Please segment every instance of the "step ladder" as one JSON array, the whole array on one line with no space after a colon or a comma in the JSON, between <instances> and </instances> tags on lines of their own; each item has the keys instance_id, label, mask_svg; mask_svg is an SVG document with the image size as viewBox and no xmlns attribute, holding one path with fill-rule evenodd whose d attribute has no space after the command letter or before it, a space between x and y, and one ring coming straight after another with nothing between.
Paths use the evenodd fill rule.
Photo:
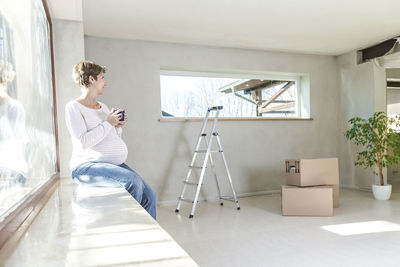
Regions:
<instances>
[{"instance_id":1,"label":"step ladder","mask_svg":"<svg viewBox=\"0 0 400 267\"><path fill-rule=\"evenodd\" d=\"M182 201L192 203L192 209L189 218L193 218L195 211L204 177L208 162L210 159L210 164L216 183L217 190L219 197L220 205L223 205L222 200L234 201L238 210L240 210L239 204L233 185L231 177L218 133L215 131L218 120L219 113L223 106L216 106L208 108L193 155L186 178L183 182L183 187L182 192L179 198L175 212L179 212ZM212 153L219 153L222 158L233 195L233 197L225 197L221 196L218 180L212 155ZM211 112L215 112L215 116L212 125L209 139L207 139L207 134L205 133L208 120ZM192 186L196 187L196 192L193 200L185 197L185 193L188 186ZM200 169L201 171L200 176L198 181L192 181L190 178L194 169ZM195 164L198 154L202 154L205 155L201 166L196 166ZM218 146L218 150L212 150L212 146L215 138ZM205 142L206 150L200 150L201 142Z\"/></svg>"}]
</instances>

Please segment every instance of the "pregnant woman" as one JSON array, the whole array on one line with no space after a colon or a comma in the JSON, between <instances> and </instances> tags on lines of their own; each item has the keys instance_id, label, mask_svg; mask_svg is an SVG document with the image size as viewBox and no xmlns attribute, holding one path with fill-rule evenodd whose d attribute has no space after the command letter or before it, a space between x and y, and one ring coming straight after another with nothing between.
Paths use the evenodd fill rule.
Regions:
<instances>
[{"instance_id":1,"label":"pregnant woman","mask_svg":"<svg viewBox=\"0 0 400 267\"><path fill-rule=\"evenodd\" d=\"M98 95L102 94L106 85L104 78L105 68L89 61L82 61L74 66L72 75L74 80L79 86L81 90L81 95L76 99L69 102L66 106L65 114L67 126L72 138L73 150L70 165L73 180L77 183L90 186L107 187L124 187L147 211L156 220L156 210L157 196L146 182L133 170L125 163L128 153L127 147L125 143L122 139L122 128L127 122L128 116L123 114L122 109L112 109L111 112L107 106L96 99Z\"/></svg>"}]
</instances>

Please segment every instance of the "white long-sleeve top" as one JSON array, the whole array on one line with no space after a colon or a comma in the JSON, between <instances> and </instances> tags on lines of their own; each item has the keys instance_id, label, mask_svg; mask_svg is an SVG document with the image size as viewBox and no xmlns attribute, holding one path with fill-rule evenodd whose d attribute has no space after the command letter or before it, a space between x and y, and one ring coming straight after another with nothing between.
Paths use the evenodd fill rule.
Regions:
<instances>
[{"instance_id":1,"label":"white long-sleeve top","mask_svg":"<svg viewBox=\"0 0 400 267\"><path fill-rule=\"evenodd\" d=\"M18 101L12 98L9 98L5 101L0 98L0 168L7 168L19 172L24 175L27 175L28 169L25 153L25 146L28 142L28 137L25 126L25 113L23 105Z\"/></svg>"},{"instance_id":2,"label":"white long-sleeve top","mask_svg":"<svg viewBox=\"0 0 400 267\"><path fill-rule=\"evenodd\" d=\"M73 148L70 164L71 172L80 165L87 162L105 162L119 165L125 162L128 154L127 146L121 137L122 129L113 126L106 120L110 111L106 105L100 102L101 108L99 109L93 109L87 107L74 100L67 103L65 111L65 116L67 127L71 135Z\"/></svg>"}]
</instances>

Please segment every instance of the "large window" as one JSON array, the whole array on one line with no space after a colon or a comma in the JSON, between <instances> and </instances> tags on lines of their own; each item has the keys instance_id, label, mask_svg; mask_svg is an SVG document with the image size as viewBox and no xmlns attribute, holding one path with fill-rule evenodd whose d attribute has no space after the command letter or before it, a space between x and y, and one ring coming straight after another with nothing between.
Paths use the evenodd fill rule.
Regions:
<instances>
[{"instance_id":1,"label":"large window","mask_svg":"<svg viewBox=\"0 0 400 267\"><path fill-rule=\"evenodd\" d=\"M3 0L0 6L0 221L15 209L19 204L57 172L56 142L55 135L53 90L52 79L52 70L49 23L47 19L42 0Z\"/></svg>"},{"instance_id":2,"label":"large window","mask_svg":"<svg viewBox=\"0 0 400 267\"><path fill-rule=\"evenodd\" d=\"M288 118L300 117L299 100L298 94L299 88L300 78L294 75L290 76L265 75L261 76L253 75L220 74L214 73L203 73L162 71L160 75L161 101L161 117L203 117L208 107L215 106L223 106L220 116L232 118L275 118L279 117Z\"/></svg>"}]
</instances>

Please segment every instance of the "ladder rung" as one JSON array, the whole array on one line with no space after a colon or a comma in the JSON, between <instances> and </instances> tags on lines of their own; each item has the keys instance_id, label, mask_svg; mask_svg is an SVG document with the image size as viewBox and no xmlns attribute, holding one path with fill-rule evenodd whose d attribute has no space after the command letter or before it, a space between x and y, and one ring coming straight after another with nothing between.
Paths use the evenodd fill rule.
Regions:
<instances>
[{"instance_id":1,"label":"ladder rung","mask_svg":"<svg viewBox=\"0 0 400 267\"><path fill-rule=\"evenodd\" d=\"M210 150L211 153L217 153L224 152L222 150ZM198 153L205 153L208 151L206 150L198 150L194 152Z\"/></svg>"},{"instance_id":2,"label":"ladder rung","mask_svg":"<svg viewBox=\"0 0 400 267\"><path fill-rule=\"evenodd\" d=\"M219 110L223 109L223 106L216 106L208 108L208 111L212 111Z\"/></svg>"},{"instance_id":3,"label":"ladder rung","mask_svg":"<svg viewBox=\"0 0 400 267\"><path fill-rule=\"evenodd\" d=\"M200 166L195 166L189 165L189 168L196 168L201 169L204 167ZM207 168L206 166L205 168Z\"/></svg>"},{"instance_id":4,"label":"ladder rung","mask_svg":"<svg viewBox=\"0 0 400 267\"><path fill-rule=\"evenodd\" d=\"M184 181L185 184L192 185L196 185L196 186L200 184L196 182Z\"/></svg>"},{"instance_id":5,"label":"ladder rung","mask_svg":"<svg viewBox=\"0 0 400 267\"><path fill-rule=\"evenodd\" d=\"M179 197L179 201L180 200L185 202L194 203L194 200L190 199L186 199L181 197Z\"/></svg>"}]
</instances>

